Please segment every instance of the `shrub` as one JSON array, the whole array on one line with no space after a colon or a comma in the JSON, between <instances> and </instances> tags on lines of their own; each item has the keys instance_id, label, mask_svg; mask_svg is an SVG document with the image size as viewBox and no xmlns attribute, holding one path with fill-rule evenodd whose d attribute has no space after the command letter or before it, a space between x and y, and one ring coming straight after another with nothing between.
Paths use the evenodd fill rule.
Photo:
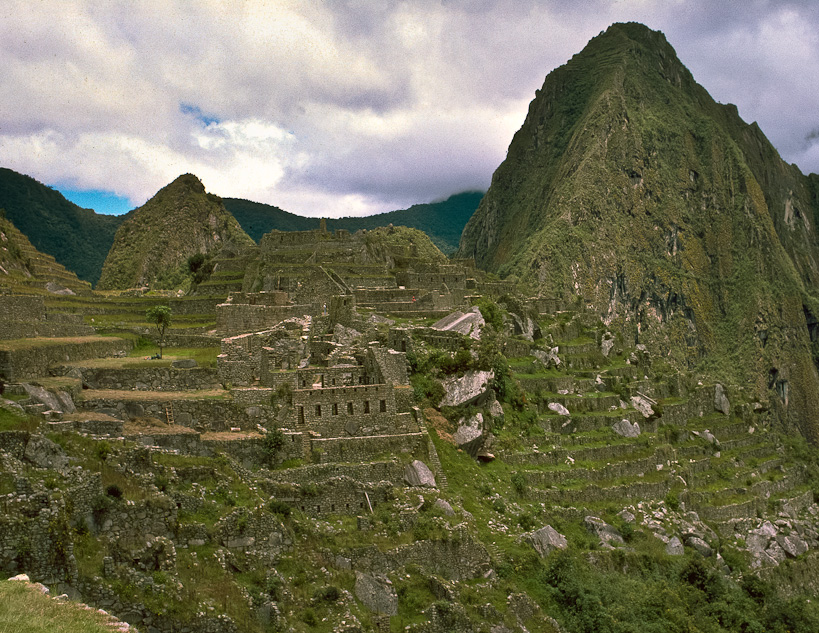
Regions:
<instances>
[{"instance_id":1,"label":"shrub","mask_svg":"<svg viewBox=\"0 0 819 633\"><path fill-rule=\"evenodd\" d=\"M665 497L665 501L666 505L673 510L678 510L680 506L680 502L678 494L676 490L670 490Z\"/></svg>"},{"instance_id":2,"label":"shrub","mask_svg":"<svg viewBox=\"0 0 819 633\"><path fill-rule=\"evenodd\" d=\"M535 528L537 524L535 517L529 512L525 512L520 515L518 520L519 524L524 531L529 531Z\"/></svg>"},{"instance_id":3,"label":"shrub","mask_svg":"<svg viewBox=\"0 0 819 633\"><path fill-rule=\"evenodd\" d=\"M495 511L501 514L504 514L506 510L506 505L502 498L497 498L492 502L492 506Z\"/></svg>"},{"instance_id":4,"label":"shrub","mask_svg":"<svg viewBox=\"0 0 819 633\"><path fill-rule=\"evenodd\" d=\"M313 598L315 601L326 602L335 602L340 598L341 594L338 588L333 585L329 585L315 589L313 594Z\"/></svg>"},{"instance_id":5,"label":"shrub","mask_svg":"<svg viewBox=\"0 0 819 633\"><path fill-rule=\"evenodd\" d=\"M274 429L268 431L265 435L262 442L262 448L266 462L271 466L275 461L276 456L282 448L284 444L284 433L279 429Z\"/></svg>"},{"instance_id":6,"label":"shrub","mask_svg":"<svg viewBox=\"0 0 819 633\"><path fill-rule=\"evenodd\" d=\"M107 441L102 441L97 443L95 447L94 452L97 458L103 461L112 453L112 449L110 445Z\"/></svg>"},{"instance_id":7,"label":"shrub","mask_svg":"<svg viewBox=\"0 0 819 633\"><path fill-rule=\"evenodd\" d=\"M268 503L267 507L270 512L281 516L284 518L288 518L291 513L291 507L286 503L277 499L273 499Z\"/></svg>"},{"instance_id":8,"label":"shrub","mask_svg":"<svg viewBox=\"0 0 819 633\"><path fill-rule=\"evenodd\" d=\"M527 486L526 479L524 475L519 472L515 472L511 477L511 482L512 486L517 493L522 496L526 492Z\"/></svg>"}]
</instances>

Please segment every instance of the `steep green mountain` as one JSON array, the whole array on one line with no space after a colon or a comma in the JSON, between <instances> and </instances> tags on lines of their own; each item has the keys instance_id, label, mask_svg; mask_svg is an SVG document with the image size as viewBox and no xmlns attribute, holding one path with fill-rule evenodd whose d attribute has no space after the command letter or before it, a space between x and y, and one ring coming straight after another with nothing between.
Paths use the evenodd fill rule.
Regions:
<instances>
[{"instance_id":1,"label":"steep green mountain","mask_svg":"<svg viewBox=\"0 0 819 633\"><path fill-rule=\"evenodd\" d=\"M347 217L327 220L328 230L345 229L353 232L361 229L372 229L390 224L423 230L441 251L448 255L456 250L463 227L475 211L483 195L481 191L457 193L443 201L416 205L406 209L364 217ZM319 219L302 217L282 210L277 207L240 199L224 198L225 207L234 215L248 235L258 242L264 234L272 230L310 230L319 228Z\"/></svg>"},{"instance_id":2,"label":"steep green mountain","mask_svg":"<svg viewBox=\"0 0 819 633\"><path fill-rule=\"evenodd\" d=\"M29 239L7 218L4 210L0 207L0 287L4 293L21 294L30 294L91 295L91 288L88 282L79 280L75 274L67 270L50 255L41 252L33 246Z\"/></svg>"},{"instance_id":3,"label":"steep green mountain","mask_svg":"<svg viewBox=\"0 0 819 633\"><path fill-rule=\"evenodd\" d=\"M21 232L27 236L38 250L51 255L61 264L77 274L79 278L94 284L99 278L102 265L113 242L115 233L127 216L116 216L100 215L88 209L84 209L68 201L58 192L30 177L5 168L0 168L0 208L5 208L7 216Z\"/></svg>"},{"instance_id":4,"label":"steep green mountain","mask_svg":"<svg viewBox=\"0 0 819 633\"><path fill-rule=\"evenodd\" d=\"M225 208L220 198L206 192L203 185L196 176L185 174L162 189L143 206L133 211L117 231L112 247L105 261L97 288L103 290L128 288L146 285L159 288L174 288L180 280L179 270L185 266L189 257L195 254L214 254L227 245L237 249L254 244L235 219Z\"/></svg>"},{"instance_id":5,"label":"steep green mountain","mask_svg":"<svg viewBox=\"0 0 819 633\"><path fill-rule=\"evenodd\" d=\"M612 26L567 63L547 76L477 212L466 225L457 255L474 258L479 266L505 275L514 273L534 284L541 295L567 302L582 301L631 342L643 343L674 365L703 371L734 382L814 440L819 438L819 379L812 357L810 327L815 330L817 303L817 216L816 179L783 162L756 125L745 125L734 107L717 104L693 78L662 34L631 22Z\"/></svg>"}]
</instances>

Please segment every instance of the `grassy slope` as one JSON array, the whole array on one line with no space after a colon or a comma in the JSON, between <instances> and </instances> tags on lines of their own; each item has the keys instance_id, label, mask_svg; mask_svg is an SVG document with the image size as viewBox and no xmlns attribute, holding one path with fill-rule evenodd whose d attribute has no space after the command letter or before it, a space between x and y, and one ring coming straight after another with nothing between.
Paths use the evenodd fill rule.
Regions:
<instances>
[{"instance_id":1,"label":"grassy slope","mask_svg":"<svg viewBox=\"0 0 819 633\"><path fill-rule=\"evenodd\" d=\"M111 620L95 610L84 608L78 604L69 602L59 602L22 582L7 582L0 582L0 633L108 633L112 629L105 624Z\"/></svg>"},{"instance_id":2,"label":"grassy slope","mask_svg":"<svg viewBox=\"0 0 819 633\"><path fill-rule=\"evenodd\" d=\"M328 230L344 229L354 232L360 229L370 229L391 224L398 226L406 226L424 231L441 251L448 255L455 251L464 226L474 212L483 196L483 192L464 192L452 196L441 202L414 205L410 208L364 217L349 217L327 220ZM310 230L319 228L319 219L302 217L284 211L274 206L239 199L225 198L224 204L251 237L258 242L262 235L272 230Z\"/></svg>"},{"instance_id":3,"label":"grassy slope","mask_svg":"<svg viewBox=\"0 0 819 633\"><path fill-rule=\"evenodd\" d=\"M4 168L0 168L0 208L4 208L8 217L30 240L37 249L54 256L57 261L77 274L79 278L94 284L99 278L103 262L114 239L114 233L127 216L115 216L99 215L88 209L84 209L68 201L58 192L29 177Z\"/></svg>"}]
</instances>

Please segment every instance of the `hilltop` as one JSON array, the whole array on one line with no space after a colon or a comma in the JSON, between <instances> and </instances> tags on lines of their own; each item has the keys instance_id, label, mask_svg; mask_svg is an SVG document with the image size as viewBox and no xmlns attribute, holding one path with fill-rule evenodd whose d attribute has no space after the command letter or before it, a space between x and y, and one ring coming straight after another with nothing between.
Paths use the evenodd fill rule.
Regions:
<instances>
[{"instance_id":1,"label":"hilltop","mask_svg":"<svg viewBox=\"0 0 819 633\"><path fill-rule=\"evenodd\" d=\"M457 255L474 258L479 266L505 275L514 273L535 285L540 295L584 302L611 327L617 327L629 341L648 345L678 368L695 369L748 385L751 391L812 439L819 439L819 386L808 326L816 321L818 253L814 219L819 211L814 195L816 178L804 178L794 166L785 165L756 126L742 123L734 107L718 105L694 80L663 35L634 23L613 25L546 78L476 214L465 227Z\"/></svg>"},{"instance_id":2,"label":"hilltop","mask_svg":"<svg viewBox=\"0 0 819 633\"><path fill-rule=\"evenodd\" d=\"M236 220L224 207L220 198L206 192L201 182L193 175L185 174L162 189L143 206L133 211L118 229L112 246L105 261L98 285L99 289L123 289L147 285L159 288L175 288L181 279L179 272L186 267L188 258L196 254L212 255L226 246L237 249L254 245L253 241L241 228Z\"/></svg>"}]
</instances>

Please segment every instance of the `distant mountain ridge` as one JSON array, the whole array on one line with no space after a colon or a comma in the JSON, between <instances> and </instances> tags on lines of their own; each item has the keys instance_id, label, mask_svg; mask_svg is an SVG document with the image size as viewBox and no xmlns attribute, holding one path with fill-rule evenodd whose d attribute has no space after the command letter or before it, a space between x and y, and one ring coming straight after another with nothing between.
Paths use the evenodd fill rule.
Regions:
<instances>
[{"instance_id":1,"label":"distant mountain ridge","mask_svg":"<svg viewBox=\"0 0 819 633\"><path fill-rule=\"evenodd\" d=\"M80 279L95 284L99 281L103 266L118 229L135 211L119 216L99 214L70 202L58 191L28 176L6 168L0 168L0 209L4 208L8 217L37 249L54 257L56 261L77 274ZM444 201L414 205L410 208L364 217L327 219L328 230L345 229L352 231L390 225L406 226L424 231L441 251L448 255L455 251L464 226L474 212L483 196L483 192L463 192L449 197ZM243 230L256 242L266 233L272 230L295 231L319 228L319 219L295 215L274 206L235 198L223 198L224 206L236 219Z\"/></svg>"},{"instance_id":2,"label":"distant mountain ridge","mask_svg":"<svg viewBox=\"0 0 819 633\"><path fill-rule=\"evenodd\" d=\"M344 229L354 232L361 229L372 229L390 224L418 229L426 233L437 247L446 255L450 255L456 250L464 227L477 208L485 193L478 191L469 191L452 195L443 201L414 205L407 209L360 217L327 218L327 230ZM239 222L251 238L258 242L262 235L272 230L310 230L319 228L319 218L309 218L292 214L274 206L235 198L224 198L223 203Z\"/></svg>"},{"instance_id":3,"label":"distant mountain ridge","mask_svg":"<svg viewBox=\"0 0 819 633\"><path fill-rule=\"evenodd\" d=\"M99 279L103 263L107 255L117 230L129 215L113 216L98 214L91 210L82 208L66 199L57 191L30 177L5 168L0 168L0 208L4 209L8 218L31 242L35 248L54 257L56 261L75 273L80 279L95 284Z\"/></svg>"}]
</instances>

